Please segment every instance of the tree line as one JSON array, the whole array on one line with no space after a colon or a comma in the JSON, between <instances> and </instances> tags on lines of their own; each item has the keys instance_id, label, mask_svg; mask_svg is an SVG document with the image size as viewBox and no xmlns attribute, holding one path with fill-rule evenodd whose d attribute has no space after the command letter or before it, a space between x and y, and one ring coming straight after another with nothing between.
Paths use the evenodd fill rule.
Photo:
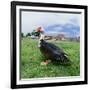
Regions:
<instances>
[{"instance_id":1,"label":"tree line","mask_svg":"<svg viewBox=\"0 0 90 90\"><path fill-rule=\"evenodd\" d=\"M35 31L34 29L31 33L29 31L25 36L23 32L21 33L21 37L25 37L32 36L39 36L40 34L40 33Z\"/></svg>"}]
</instances>

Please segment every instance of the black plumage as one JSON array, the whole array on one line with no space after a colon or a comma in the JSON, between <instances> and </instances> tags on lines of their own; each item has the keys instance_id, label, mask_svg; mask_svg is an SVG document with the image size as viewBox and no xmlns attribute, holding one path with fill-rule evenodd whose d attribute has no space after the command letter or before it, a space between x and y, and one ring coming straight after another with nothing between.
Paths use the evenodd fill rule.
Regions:
<instances>
[{"instance_id":1,"label":"black plumage","mask_svg":"<svg viewBox=\"0 0 90 90\"><path fill-rule=\"evenodd\" d=\"M44 55L45 56L49 59L51 59L53 61L58 61L62 62L69 61L68 56L62 49L55 45L51 43L47 42L46 41L42 39L41 41L40 39L40 50Z\"/></svg>"}]
</instances>

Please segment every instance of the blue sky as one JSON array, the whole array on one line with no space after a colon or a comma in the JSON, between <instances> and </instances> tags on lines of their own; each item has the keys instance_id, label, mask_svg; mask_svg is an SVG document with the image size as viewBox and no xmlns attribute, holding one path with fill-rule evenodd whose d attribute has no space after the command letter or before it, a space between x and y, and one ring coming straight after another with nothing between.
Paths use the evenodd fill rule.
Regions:
<instances>
[{"instance_id":1,"label":"blue sky","mask_svg":"<svg viewBox=\"0 0 90 90\"><path fill-rule=\"evenodd\" d=\"M22 23L21 21L22 27L22 32L25 34L29 32L31 32L37 28L37 27L42 26L44 28L45 32L45 34L52 35L65 34L67 36L71 36L71 37L75 36L79 36L80 34L80 21L81 15L79 14L61 13L57 13L41 12L35 12L27 11L23 11L22 14Z\"/></svg>"}]
</instances>

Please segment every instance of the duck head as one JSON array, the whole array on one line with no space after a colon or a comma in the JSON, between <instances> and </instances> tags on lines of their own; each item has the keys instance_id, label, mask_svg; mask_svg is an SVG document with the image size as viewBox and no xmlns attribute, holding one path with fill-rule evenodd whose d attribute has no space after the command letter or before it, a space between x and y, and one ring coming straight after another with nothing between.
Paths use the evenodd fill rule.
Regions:
<instances>
[{"instance_id":1,"label":"duck head","mask_svg":"<svg viewBox=\"0 0 90 90\"><path fill-rule=\"evenodd\" d=\"M40 33L39 40L44 40L44 31L43 27L38 27L36 30L36 32Z\"/></svg>"},{"instance_id":2,"label":"duck head","mask_svg":"<svg viewBox=\"0 0 90 90\"><path fill-rule=\"evenodd\" d=\"M43 39L44 41L45 34L44 36L44 31L43 27L39 27L36 29L37 30L35 31L40 33L39 40L38 47L40 47L40 44Z\"/></svg>"}]
</instances>

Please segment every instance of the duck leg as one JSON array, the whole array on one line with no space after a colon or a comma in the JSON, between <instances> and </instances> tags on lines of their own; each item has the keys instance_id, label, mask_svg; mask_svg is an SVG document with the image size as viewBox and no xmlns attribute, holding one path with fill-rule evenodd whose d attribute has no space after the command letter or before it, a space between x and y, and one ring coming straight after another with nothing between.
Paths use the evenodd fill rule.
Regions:
<instances>
[{"instance_id":1,"label":"duck leg","mask_svg":"<svg viewBox=\"0 0 90 90\"><path fill-rule=\"evenodd\" d=\"M41 62L41 65L47 65L52 61L50 60L46 60L43 62Z\"/></svg>"}]
</instances>

